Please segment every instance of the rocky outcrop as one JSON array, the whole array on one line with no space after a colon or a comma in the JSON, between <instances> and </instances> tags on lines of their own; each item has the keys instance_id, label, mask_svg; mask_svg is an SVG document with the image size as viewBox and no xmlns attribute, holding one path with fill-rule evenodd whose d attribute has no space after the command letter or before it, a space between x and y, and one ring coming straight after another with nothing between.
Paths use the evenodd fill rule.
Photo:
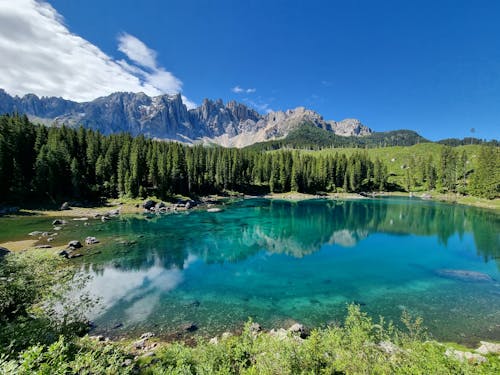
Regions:
<instances>
[{"instance_id":1,"label":"rocky outcrop","mask_svg":"<svg viewBox=\"0 0 500 375\"><path fill-rule=\"evenodd\" d=\"M233 101L224 104L222 100L205 99L199 107L190 110L183 104L181 94L151 97L143 93L131 93L117 92L105 97L98 98L90 102L78 103L59 98L40 98L32 94L21 97L12 97L0 88L0 113L25 113L35 122L62 124L75 127L80 125L108 134L118 132L127 132L133 135L141 134L153 138L173 140L189 143L205 142L229 146L241 147L257 142L285 137L289 132L305 124L312 125L339 135L354 136L362 136L373 132L358 120L348 119L338 122L324 120L320 114L302 107L285 111L270 112L264 116L243 104Z\"/></svg>"}]
</instances>

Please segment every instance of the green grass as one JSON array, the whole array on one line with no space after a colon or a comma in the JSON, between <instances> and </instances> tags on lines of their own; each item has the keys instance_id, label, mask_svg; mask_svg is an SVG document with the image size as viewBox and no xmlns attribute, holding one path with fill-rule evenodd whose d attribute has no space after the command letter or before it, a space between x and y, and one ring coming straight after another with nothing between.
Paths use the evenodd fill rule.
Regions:
<instances>
[{"instance_id":1,"label":"green grass","mask_svg":"<svg viewBox=\"0 0 500 375\"><path fill-rule=\"evenodd\" d=\"M355 305L350 305L343 325L313 330L308 338L302 339L290 333L281 336L252 331L251 321L247 323L241 334L220 338L215 343L200 339L196 345L189 346L179 342L159 344L156 348L148 351L148 355L133 348L130 342L100 342L85 338L70 340L61 337L50 345L35 345L20 353L17 358L0 358L0 373L17 374L64 374L68 373L103 374L125 374L129 373L152 374L492 374L500 371L500 360L497 355L489 355L485 363L464 362L444 354L448 348L471 351L455 344L442 344L428 339L420 319L411 319L405 314L402 319L406 326L406 330L399 330L381 320L375 323Z\"/></svg>"}]
</instances>

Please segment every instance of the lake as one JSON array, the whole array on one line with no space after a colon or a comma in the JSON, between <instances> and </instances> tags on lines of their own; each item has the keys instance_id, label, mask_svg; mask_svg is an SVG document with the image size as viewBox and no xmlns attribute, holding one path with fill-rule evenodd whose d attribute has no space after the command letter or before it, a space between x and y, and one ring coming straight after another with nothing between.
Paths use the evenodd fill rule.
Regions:
<instances>
[{"instance_id":1,"label":"lake","mask_svg":"<svg viewBox=\"0 0 500 375\"><path fill-rule=\"evenodd\" d=\"M211 336L240 328L249 317L266 328L288 326L296 320L310 327L321 327L343 321L348 303L357 303L376 320L381 315L398 323L403 310L422 318L434 338L465 343L483 339L500 341L500 214L493 211L409 198L380 198L342 201L314 200L296 202L260 199L246 199L224 206L221 212L192 211L159 216L126 216L107 222L90 219L88 226L72 221L61 231L58 241L94 235L103 242L77 261L83 272L93 276L86 289L100 299L100 305L90 313L96 325L95 332L116 336L152 331L164 335L181 332L187 323L196 323L196 334ZM45 218L21 218L15 228L50 229L50 221ZM23 220L30 225L18 225Z\"/></svg>"}]
</instances>

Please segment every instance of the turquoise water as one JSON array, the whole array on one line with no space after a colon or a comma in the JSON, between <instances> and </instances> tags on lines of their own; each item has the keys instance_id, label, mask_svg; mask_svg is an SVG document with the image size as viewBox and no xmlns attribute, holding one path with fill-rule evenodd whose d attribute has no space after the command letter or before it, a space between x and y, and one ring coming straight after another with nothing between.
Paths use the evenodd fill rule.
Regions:
<instances>
[{"instance_id":1,"label":"turquoise water","mask_svg":"<svg viewBox=\"0 0 500 375\"><path fill-rule=\"evenodd\" d=\"M104 241L97 249L102 252L81 258L82 271L94 276L86 289L101 299L100 307L90 315L96 324L96 332L114 335L151 331L167 335L181 331L184 324L194 322L199 328L196 333L208 336L239 328L250 316L266 328L289 325L294 320L311 327L322 326L344 320L347 303L356 302L370 315L399 321L403 310L424 318L424 323L436 339L468 343L480 339L500 340L500 214L491 211L414 199L383 198L347 201L316 200L297 202L257 199L244 200L224 207L222 212L193 211L150 218L143 216L126 216L109 222L91 221L89 226L76 225L83 236L93 234ZM443 274L442 269L475 271L488 276L490 280L475 280Z\"/></svg>"}]
</instances>

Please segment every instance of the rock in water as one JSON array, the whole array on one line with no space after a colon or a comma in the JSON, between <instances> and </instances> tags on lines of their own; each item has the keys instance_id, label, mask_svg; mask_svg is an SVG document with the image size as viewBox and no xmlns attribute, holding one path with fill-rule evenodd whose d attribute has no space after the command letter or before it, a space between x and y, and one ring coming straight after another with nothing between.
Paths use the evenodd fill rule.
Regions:
<instances>
[{"instance_id":1,"label":"rock in water","mask_svg":"<svg viewBox=\"0 0 500 375\"><path fill-rule=\"evenodd\" d=\"M73 240L68 243L68 247L75 249L81 248L82 247L81 243L77 240Z\"/></svg>"},{"instance_id":2,"label":"rock in water","mask_svg":"<svg viewBox=\"0 0 500 375\"><path fill-rule=\"evenodd\" d=\"M223 210L220 208L209 208L208 207L207 212L213 213L220 212Z\"/></svg>"},{"instance_id":3,"label":"rock in water","mask_svg":"<svg viewBox=\"0 0 500 375\"><path fill-rule=\"evenodd\" d=\"M475 271L465 270L444 269L440 269L436 271L437 275L442 277L456 279L466 281L493 281L493 279L487 274Z\"/></svg>"},{"instance_id":4,"label":"rock in water","mask_svg":"<svg viewBox=\"0 0 500 375\"><path fill-rule=\"evenodd\" d=\"M185 331L189 332L193 332L199 329L195 323L188 323L184 325L183 324L182 329Z\"/></svg>"},{"instance_id":5,"label":"rock in water","mask_svg":"<svg viewBox=\"0 0 500 375\"><path fill-rule=\"evenodd\" d=\"M100 243L98 242L100 241L96 239L96 237L87 237L85 241L86 244L89 245Z\"/></svg>"}]
</instances>

